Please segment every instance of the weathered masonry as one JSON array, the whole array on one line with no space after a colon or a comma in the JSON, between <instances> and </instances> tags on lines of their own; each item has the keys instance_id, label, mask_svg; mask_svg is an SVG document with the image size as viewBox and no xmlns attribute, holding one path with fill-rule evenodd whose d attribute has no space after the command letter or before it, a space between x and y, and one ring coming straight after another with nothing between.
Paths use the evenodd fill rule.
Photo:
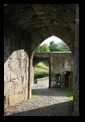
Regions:
<instances>
[{"instance_id":1,"label":"weathered masonry","mask_svg":"<svg viewBox=\"0 0 85 122\"><path fill-rule=\"evenodd\" d=\"M77 4L4 4L4 103L5 107L9 107L9 106L17 104L17 103L32 97L31 96L31 85L33 82L33 59L35 51L38 45L42 42L47 38L53 35L58 37L60 38L68 45L72 52L73 56L73 60L74 64L73 68L74 84L74 114L79 115L79 5Z\"/></svg>"},{"instance_id":2,"label":"weathered masonry","mask_svg":"<svg viewBox=\"0 0 85 122\"><path fill-rule=\"evenodd\" d=\"M35 53L33 60L33 65L34 69L36 65L37 64L41 61L44 61L48 63L49 65L49 88L54 87L58 87L58 82L62 88L63 87L65 86L73 88L73 57L71 51L66 51L68 52L59 52L43 53Z\"/></svg>"}]
</instances>

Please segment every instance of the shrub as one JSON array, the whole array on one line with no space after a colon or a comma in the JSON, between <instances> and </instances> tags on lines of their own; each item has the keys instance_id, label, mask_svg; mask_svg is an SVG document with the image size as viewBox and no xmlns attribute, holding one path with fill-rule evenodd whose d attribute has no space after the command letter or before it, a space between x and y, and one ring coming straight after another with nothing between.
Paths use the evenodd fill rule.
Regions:
<instances>
[{"instance_id":1,"label":"shrub","mask_svg":"<svg viewBox=\"0 0 85 122\"><path fill-rule=\"evenodd\" d=\"M40 72L36 74L35 73L34 79L42 78L45 77L49 76L49 73L47 72Z\"/></svg>"}]
</instances>

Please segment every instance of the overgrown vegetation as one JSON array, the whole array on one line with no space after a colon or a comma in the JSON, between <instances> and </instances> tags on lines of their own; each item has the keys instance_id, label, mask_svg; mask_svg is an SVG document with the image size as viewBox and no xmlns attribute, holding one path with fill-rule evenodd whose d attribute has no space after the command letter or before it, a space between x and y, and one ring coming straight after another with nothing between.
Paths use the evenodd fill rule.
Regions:
<instances>
[{"instance_id":1,"label":"overgrown vegetation","mask_svg":"<svg viewBox=\"0 0 85 122\"><path fill-rule=\"evenodd\" d=\"M63 88L59 88L58 90L64 93L68 96L70 100L73 100L73 90L70 88L65 87Z\"/></svg>"},{"instance_id":2,"label":"overgrown vegetation","mask_svg":"<svg viewBox=\"0 0 85 122\"><path fill-rule=\"evenodd\" d=\"M36 48L36 52L47 52L60 51L69 51L70 50L68 46L65 44L63 44L60 48L56 43L55 44L53 40L52 42L51 40L50 45L44 44L43 45L39 45L37 49Z\"/></svg>"},{"instance_id":3,"label":"overgrown vegetation","mask_svg":"<svg viewBox=\"0 0 85 122\"><path fill-rule=\"evenodd\" d=\"M34 77L34 79L42 78L48 76L49 76L49 68L45 63L41 62L37 64L35 68Z\"/></svg>"},{"instance_id":4,"label":"overgrown vegetation","mask_svg":"<svg viewBox=\"0 0 85 122\"><path fill-rule=\"evenodd\" d=\"M46 52L50 52L50 50L47 44L45 44L38 46L38 47L36 51L39 52L44 52L42 51Z\"/></svg>"}]
</instances>

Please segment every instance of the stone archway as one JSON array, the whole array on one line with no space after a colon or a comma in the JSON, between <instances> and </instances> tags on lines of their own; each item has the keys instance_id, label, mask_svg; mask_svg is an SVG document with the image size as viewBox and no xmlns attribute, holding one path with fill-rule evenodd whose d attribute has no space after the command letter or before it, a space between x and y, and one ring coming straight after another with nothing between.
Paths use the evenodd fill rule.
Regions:
<instances>
[{"instance_id":1,"label":"stone archway","mask_svg":"<svg viewBox=\"0 0 85 122\"><path fill-rule=\"evenodd\" d=\"M79 36L79 28L78 30L79 24L79 6L74 4L51 4L53 5L47 4L9 4L4 6L4 23L5 33L4 37L5 37L7 41L7 36L11 41L11 42L15 43L15 40L16 42L18 41L20 45L19 46L21 45L22 39L25 45L25 50L27 51L29 58L29 67L27 73L29 74L28 81L28 96L30 99L31 95L31 90L30 85L32 74L31 74L33 62L33 57L35 48L45 39L52 35L56 35L64 41L70 48L73 53L75 62L74 80L76 81L75 83L75 87L77 87L77 91L75 88L75 100L74 105L75 111L79 111L79 98L78 100L79 91L79 87L78 82L79 84L79 79L78 70L79 62L77 66L76 63L77 62L79 57L79 53L77 49L79 49L79 42L78 44ZM19 37L17 41L16 40L16 37ZM76 105L77 107L78 109L76 109ZM6 60L8 59L6 58L5 58ZM76 28L75 26L76 24ZM77 106L76 104L77 102Z\"/></svg>"}]
</instances>

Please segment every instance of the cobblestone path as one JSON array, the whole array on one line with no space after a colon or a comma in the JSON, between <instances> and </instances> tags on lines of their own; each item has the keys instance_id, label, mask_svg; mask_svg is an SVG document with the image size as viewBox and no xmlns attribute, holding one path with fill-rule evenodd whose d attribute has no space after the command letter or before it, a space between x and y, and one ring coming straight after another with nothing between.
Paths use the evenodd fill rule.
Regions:
<instances>
[{"instance_id":1,"label":"cobblestone path","mask_svg":"<svg viewBox=\"0 0 85 122\"><path fill-rule=\"evenodd\" d=\"M11 107L8 109L7 110L4 115L5 116L71 116L71 115L73 108L73 102L69 100L69 99L66 95L61 92L58 92L60 91L54 89L53 87L53 89L49 89L48 87L48 83L47 81L42 83L40 81L38 84L34 85L32 90L34 94L35 92L36 96L31 99L29 99L21 103L16 105L17 106Z\"/></svg>"}]
</instances>

